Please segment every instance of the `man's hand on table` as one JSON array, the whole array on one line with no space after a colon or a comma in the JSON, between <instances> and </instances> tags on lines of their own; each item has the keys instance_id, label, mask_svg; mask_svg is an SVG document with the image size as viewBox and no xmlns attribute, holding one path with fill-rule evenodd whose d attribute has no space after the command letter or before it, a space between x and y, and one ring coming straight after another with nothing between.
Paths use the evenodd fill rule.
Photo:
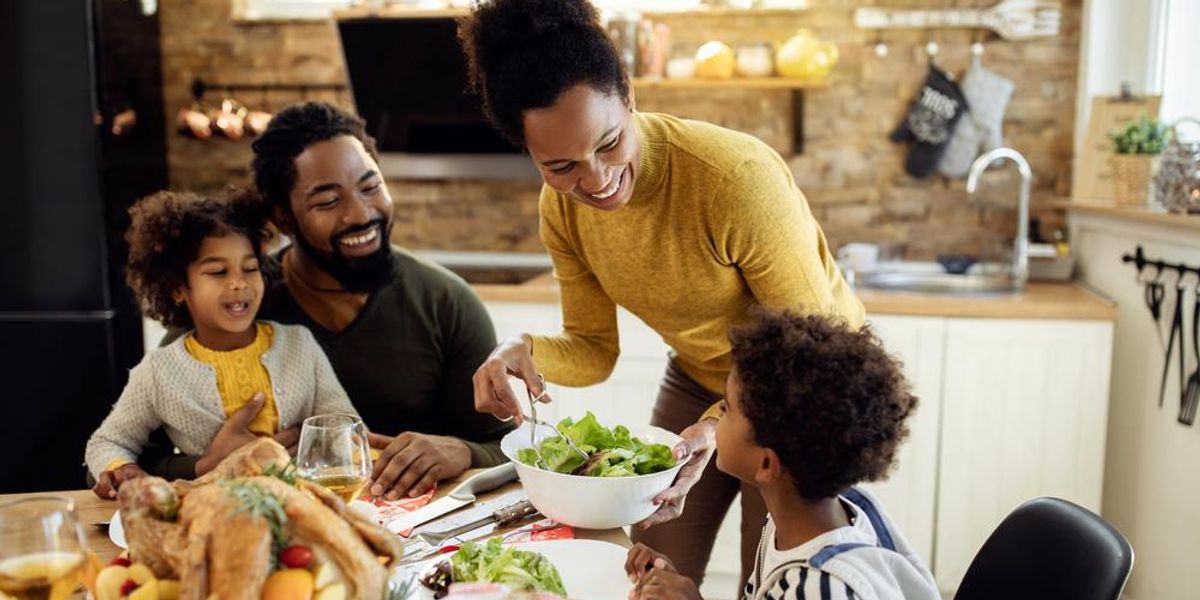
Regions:
<instances>
[{"instance_id":1,"label":"man's hand on table","mask_svg":"<svg viewBox=\"0 0 1200 600\"><path fill-rule=\"evenodd\" d=\"M463 441L453 437L406 432L396 436L387 436L374 433L368 433L370 446L381 451L379 458L374 462L372 478L367 489L372 496L381 496L389 500L418 496L427 492L440 480L456 477L471 467L471 451Z\"/></svg>"},{"instance_id":2,"label":"man's hand on table","mask_svg":"<svg viewBox=\"0 0 1200 600\"><path fill-rule=\"evenodd\" d=\"M249 430L249 425L263 408L266 398L262 392L257 392L244 406L227 419L222 425L204 453L196 462L195 471L196 477L203 476L214 468L227 456L246 444L256 440L258 436ZM281 442L286 446L289 439L285 437ZM291 430L286 430L279 435L284 434Z\"/></svg>"},{"instance_id":3,"label":"man's hand on table","mask_svg":"<svg viewBox=\"0 0 1200 600\"><path fill-rule=\"evenodd\" d=\"M129 463L112 470L102 472L92 490L98 497L108 500L116 498L119 487L127 481L148 475L135 463Z\"/></svg>"}]
</instances>

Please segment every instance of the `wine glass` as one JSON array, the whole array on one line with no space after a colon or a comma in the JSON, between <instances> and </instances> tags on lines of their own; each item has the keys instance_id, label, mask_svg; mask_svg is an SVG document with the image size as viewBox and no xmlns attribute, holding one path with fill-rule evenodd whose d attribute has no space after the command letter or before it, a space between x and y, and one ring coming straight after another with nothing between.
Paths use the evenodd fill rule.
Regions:
<instances>
[{"instance_id":1,"label":"wine glass","mask_svg":"<svg viewBox=\"0 0 1200 600\"><path fill-rule=\"evenodd\" d=\"M89 561L89 555L83 531L75 515L73 502L65 497L35 496L0 503L0 597L8 596L21 600L64 600L75 591L83 577Z\"/></svg>"},{"instance_id":2,"label":"wine glass","mask_svg":"<svg viewBox=\"0 0 1200 600\"><path fill-rule=\"evenodd\" d=\"M331 414L309 417L303 422L297 453L297 469L302 476L330 490L348 503L357 498L370 477L372 470L366 428L360 418L346 414Z\"/></svg>"}]
</instances>

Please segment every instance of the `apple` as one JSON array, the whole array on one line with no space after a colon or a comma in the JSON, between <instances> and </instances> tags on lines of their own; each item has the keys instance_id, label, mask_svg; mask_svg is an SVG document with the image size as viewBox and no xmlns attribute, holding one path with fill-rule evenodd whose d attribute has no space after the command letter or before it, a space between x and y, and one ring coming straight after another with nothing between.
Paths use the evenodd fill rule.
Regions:
<instances>
[{"instance_id":1,"label":"apple","mask_svg":"<svg viewBox=\"0 0 1200 600\"><path fill-rule=\"evenodd\" d=\"M317 593L314 600L346 600L347 596L346 585L341 583L336 583L321 589Z\"/></svg>"},{"instance_id":2,"label":"apple","mask_svg":"<svg viewBox=\"0 0 1200 600\"><path fill-rule=\"evenodd\" d=\"M158 580L157 584L158 588L158 596L159 600L178 600L180 593L180 582L176 580Z\"/></svg>"},{"instance_id":3,"label":"apple","mask_svg":"<svg viewBox=\"0 0 1200 600\"><path fill-rule=\"evenodd\" d=\"M101 570L96 578L95 587L96 600L120 600L121 596L121 589L126 580L130 579L127 567L117 565L107 567Z\"/></svg>"},{"instance_id":4,"label":"apple","mask_svg":"<svg viewBox=\"0 0 1200 600\"><path fill-rule=\"evenodd\" d=\"M136 563L128 566L128 577L140 585L143 585L148 582L156 580L154 573L145 565L140 563Z\"/></svg>"},{"instance_id":5,"label":"apple","mask_svg":"<svg viewBox=\"0 0 1200 600\"><path fill-rule=\"evenodd\" d=\"M158 582L154 579L150 579L144 582L127 596L127 600L159 600L157 586Z\"/></svg>"}]
</instances>

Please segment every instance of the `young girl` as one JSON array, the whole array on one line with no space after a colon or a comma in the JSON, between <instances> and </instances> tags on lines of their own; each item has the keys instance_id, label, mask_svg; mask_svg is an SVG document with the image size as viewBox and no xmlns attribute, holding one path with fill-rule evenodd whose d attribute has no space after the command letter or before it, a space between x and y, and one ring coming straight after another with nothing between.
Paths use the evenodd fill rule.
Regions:
<instances>
[{"instance_id":1,"label":"young girl","mask_svg":"<svg viewBox=\"0 0 1200 600\"><path fill-rule=\"evenodd\" d=\"M145 474L135 462L150 433L161 427L181 453L202 457L196 464L196 476L211 470L221 458L255 436L273 436L315 414L338 413L357 414L320 347L306 328L254 320L264 292L261 247L266 217L262 202L250 193L235 193L218 199L164 191L141 199L130 211L132 223L126 237L130 245L126 279L147 314L170 328L190 329L189 333L148 355L130 372L128 383L109 415L88 441L85 456L88 469L97 481L94 491L102 497L113 498L122 482Z\"/></svg>"}]
</instances>

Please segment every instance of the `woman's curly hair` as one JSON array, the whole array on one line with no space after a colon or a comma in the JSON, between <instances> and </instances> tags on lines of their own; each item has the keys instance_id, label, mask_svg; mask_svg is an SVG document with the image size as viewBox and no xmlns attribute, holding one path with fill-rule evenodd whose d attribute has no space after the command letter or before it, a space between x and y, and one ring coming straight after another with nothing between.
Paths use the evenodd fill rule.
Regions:
<instances>
[{"instance_id":1,"label":"woman's curly hair","mask_svg":"<svg viewBox=\"0 0 1200 600\"><path fill-rule=\"evenodd\" d=\"M197 258L202 241L208 237L221 237L232 233L246 236L261 263L263 243L267 237L265 204L257 194L246 190L231 190L220 197L205 197L186 192L161 191L141 199L129 209L132 221L125 237L130 249L126 267L126 280L141 305L144 314L168 327L187 328L192 326L192 319L186 307L175 301L175 293L187 285L187 268Z\"/></svg>"},{"instance_id":2,"label":"woman's curly hair","mask_svg":"<svg viewBox=\"0 0 1200 600\"><path fill-rule=\"evenodd\" d=\"M598 10L587 0L484 0L476 6L471 15L460 22L458 36L465 53L470 86L482 98L484 112L503 136L518 146L524 146L523 115L525 111L552 106L562 93L580 83L585 83L604 93L619 95L623 100L629 97L629 81L618 52L608 34L601 25Z\"/></svg>"},{"instance_id":3,"label":"woman's curly hair","mask_svg":"<svg viewBox=\"0 0 1200 600\"><path fill-rule=\"evenodd\" d=\"M800 495L808 499L829 498L862 481L875 481L887 478L898 447L908 434L906 420L918 405L901 370L901 364L884 350L879 339L866 327L854 331L831 317L759 310L753 323L731 332L732 355L741 389L741 405L754 430L757 444L775 451L790 474Z\"/></svg>"}]
</instances>

